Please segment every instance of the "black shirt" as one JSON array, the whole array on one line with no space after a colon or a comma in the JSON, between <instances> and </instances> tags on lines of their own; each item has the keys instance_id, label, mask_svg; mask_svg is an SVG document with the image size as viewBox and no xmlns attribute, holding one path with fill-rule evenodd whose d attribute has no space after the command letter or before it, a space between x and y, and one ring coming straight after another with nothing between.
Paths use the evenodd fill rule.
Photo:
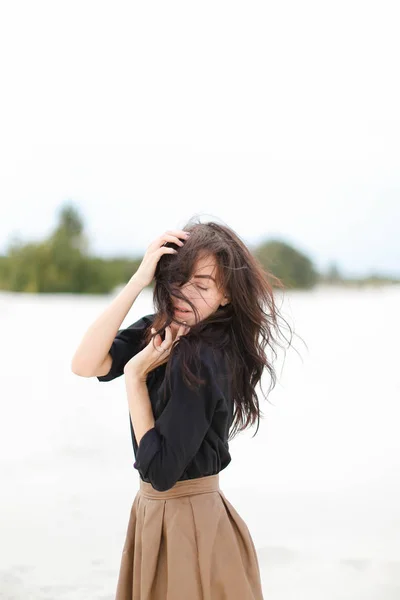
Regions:
<instances>
[{"instance_id":1,"label":"black shirt","mask_svg":"<svg viewBox=\"0 0 400 600\"><path fill-rule=\"evenodd\" d=\"M155 425L143 435L138 448L130 417L129 419L135 460L134 466L138 471L142 480L151 483L154 488L160 491L164 491L170 488L178 481L216 474L226 467L231 461L228 440L229 429L233 419L233 403L231 397L229 371L224 354L204 342L200 342L200 368L194 374L207 382L191 389L183 379L178 345L171 356L171 380L170 392L164 397L166 362L149 373L146 381L154 417ZM125 329L119 330L109 351L113 361L108 375L96 377L101 382L110 381L122 375L124 367L129 360L144 347L143 336L146 328L154 321L155 313L143 317Z\"/></svg>"}]
</instances>

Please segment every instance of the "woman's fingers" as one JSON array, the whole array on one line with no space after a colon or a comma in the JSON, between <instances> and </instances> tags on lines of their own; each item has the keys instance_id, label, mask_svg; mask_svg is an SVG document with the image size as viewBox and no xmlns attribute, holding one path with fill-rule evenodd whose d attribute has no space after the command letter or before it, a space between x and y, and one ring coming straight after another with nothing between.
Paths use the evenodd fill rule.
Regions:
<instances>
[{"instance_id":1,"label":"woman's fingers","mask_svg":"<svg viewBox=\"0 0 400 600\"><path fill-rule=\"evenodd\" d=\"M156 334L154 337L154 341L153 346L155 346L156 350L159 350L164 351L163 342L161 341L160 343L161 338L160 334ZM154 328L151 328L151 331L153 335L156 333Z\"/></svg>"},{"instance_id":2,"label":"woman's fingers","mask_svg":"<svg viewBox=\"0 0 400 600\"><path fill-rule=\"evenodd\" d=\"M177 333L174 339L173 338L171 326L167 326L165 329L165 337L163 341L156 346L156 349L164 352L170 350L173 342L182 335L183 335L189 331L190 327L183 323L182 323L179 328ZM154 334L156 329L151 328L151 332ZM161 337L159 333L154 339Z\"/></svg>"},{"instance_id":3,"label":"woman's fingers","mask_svg":"<svg viewBox=\"0 0 400 600\"><path fill-rule=\"evenodd\" d=\"M157 349L159 349L163 352L164 352L169 349L170 346L172 342L172 333L169 325L165 329L165 337L164 339L158 347Z\"/></svg>"},{"instance_id":4,"label":"woman's fingers","mask_svg":"<svg viewBox=\"0 0 400 600\"><path fill-rule=\"evenodd\" d=\"M175 243L176 245L183 246L184 242L181 241L182 239L186 241L189 237L190 233L183 230L175 230L171 231L167 231L154 241L154 245L162 246L169 242Z\"/></svg>"},{"instance_id":5,"label":"woman's fingers","mask_svg":"<svg viewBox=\"0 0 400 600\"><path fill-rule=\"evenodd\" d=\"M165 338L162 345L166 348L170 346L172 342L172 334L170 326L167 326L165 330Z\"/></svg>"},{"instance_id":6,"label":"woman's fingers","mask_svg":"<svg viewBox=\"0 0 400 600\"><path fill-rule=\"evenodd\" d=\"M184 323L182 323L179 328L176 337L181 337L179 336L183 335L189 331L189 327Z\"/></svg>"}]
</instances>

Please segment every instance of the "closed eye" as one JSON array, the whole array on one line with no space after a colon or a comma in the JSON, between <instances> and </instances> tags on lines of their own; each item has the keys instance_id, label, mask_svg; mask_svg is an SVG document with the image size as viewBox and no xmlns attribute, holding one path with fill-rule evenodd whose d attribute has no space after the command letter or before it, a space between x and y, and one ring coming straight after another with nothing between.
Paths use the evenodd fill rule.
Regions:
<instances>
[{"instance_id":1,"label":"closed eye","mask_svg":"<svg viewBox=\"0 0 400 600\"><path fill-rule=\"evenodd\" d=\"M200 287L202 286L197 286L198 288L204 291L207 291L208 289L209 288Z\"/></svg>"}]
</instances>

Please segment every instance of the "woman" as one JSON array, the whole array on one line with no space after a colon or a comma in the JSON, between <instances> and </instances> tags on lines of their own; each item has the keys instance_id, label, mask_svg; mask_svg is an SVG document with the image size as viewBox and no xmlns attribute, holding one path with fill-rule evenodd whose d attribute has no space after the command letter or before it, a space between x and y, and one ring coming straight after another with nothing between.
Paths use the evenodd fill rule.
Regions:
<instances>
[{"instance_id":1,"label":"woman","mask_svg":"<svg viewBox=\"0 0 400 600\"><path fill-rule=\"evenodd\" d=\"M139 268L125 287L87 331L73 359L72 368L77 375L96 376L101 382L110 381L124 374L129 408L131 434L140 487L133 501L121 561L115 600L259 600L263 598L258 558L248 527L219 487L219 473L231 462L228 440L260 418L261 414L255 389L266 366L275 385L275 373L265 354L265 347L276 342L274 330L279 332L271 281L281 282L265 271L238 236L227 226L209 223L190 223L182 230L167 231L149 246ZM151 283L155 281L153 295L155 313L143 317L125 329L118 329L140 291Z\"/></svg>"}]
</instances>

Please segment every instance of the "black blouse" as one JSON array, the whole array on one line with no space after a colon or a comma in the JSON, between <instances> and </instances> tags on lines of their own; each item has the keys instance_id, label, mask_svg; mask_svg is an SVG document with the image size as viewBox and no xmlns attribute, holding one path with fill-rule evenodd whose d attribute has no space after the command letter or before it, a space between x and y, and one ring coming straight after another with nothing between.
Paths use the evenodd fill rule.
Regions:
<instances>
[{"instance_id":1,"label":"black blouse","mask_svg":"<svg viewBox=\"0 0 400 600\"><path fill-rule=\"evenodd\" d=\"M134 466L138 471L142 480L151 483L156 490L163 491L168 490L178 481L216 474L226 467L231 461L228 440L229 429L233 419L233 403L231 397L229 371L223 352L213 348L205 342L201 342L199 355L200 359L200 368L194 374L207 382L191 389L183 379L178 346L171 357L171 380L170 393L164 396L166 362L149 373L146 381L153 412L155 425L142 436L138 447L130 418L130 428L135 460ZM109 350L112 360L112 365L108 375L96 377L101 382L110 381L122 375L125 364L144 347L144 330L154 321L155 313L143 317L125 329L119 330Z\"/></svg>"}]
</instances>

